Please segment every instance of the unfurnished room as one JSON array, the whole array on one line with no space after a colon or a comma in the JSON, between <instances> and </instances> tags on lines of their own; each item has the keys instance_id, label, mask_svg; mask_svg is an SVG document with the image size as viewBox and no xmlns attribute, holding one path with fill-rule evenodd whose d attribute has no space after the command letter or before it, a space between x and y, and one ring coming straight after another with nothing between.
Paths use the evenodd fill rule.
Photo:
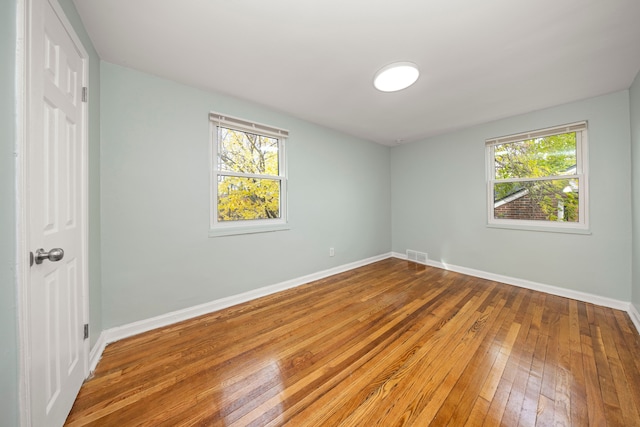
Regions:
<instances>
[{"instance_id":1,"label":"unfurnished room","mask_svg":"<svg viewBox=\"0 0 640 427\"><path fill-rule=\"evenodd\" d=\"M431 0L382 1L202 0L7 0L0 5L0 332L0 426L620 426L640 426L640 1L634 0L507 1Z\"/></svg>"}]
</instances>

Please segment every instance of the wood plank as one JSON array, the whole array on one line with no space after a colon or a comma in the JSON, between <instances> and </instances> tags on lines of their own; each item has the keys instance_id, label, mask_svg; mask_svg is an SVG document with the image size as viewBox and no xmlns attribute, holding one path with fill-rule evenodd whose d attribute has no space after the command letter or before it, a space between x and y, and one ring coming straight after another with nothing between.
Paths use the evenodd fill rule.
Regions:
<instances>
[{"instance_id":1,"label":"wood plank","mask_svg":"<svg viewBox=\"0 0 640 427\"><path fill-rule=\"evenodd\" d=\"M396 341L403 344L396 349L385 346L381 348L379 353L374 355L355 371L351 366L344 372L349 376L336 387L331 386L331 390L326 394L323 390L323 395L315 400L315 395L318 389L306 394L303 398L309 405L303 417L309 417L308 412L320 417L323 412L331 413L331 411L315 411L315 407L325 408L334 407L344 410L349 404L341 400L343 394L349 394L344 390L352 390L356 387L361 389L361 393L368 394L369 384L377 384L382 379L372 380L358 374L357 372L377 372L368 366L377 365L380 358L391 357L384 351L393 351L401 360L406 358L413 352L416 345L422 348L423 344L418 343L414 344L414 339L420 338L421 333L425 334L425 338L434 346L444 336L449 324L447 319L451 317L453 313L463 313L468 310L460 304L470 304L478 298L472 298L466 301L462 298L453 298L447 301L438 309L430 310L429 314L431 318L428 323L423 325L417 324L407 332L410 338L402 338ZM300 406L296 401L286 412L286 417L292 417L298 415ZM379 374L379 378L386 378L389 364L382 363L383 370ZM445 315L444 319L433 314L440 313ZM353 396L352 400L357 401L359 396ZM339 416L340 412L336 412L333 416ZM446 305L448 309L441 309ZM465 289L464 293L470 291ZM394 368L390 368L392 373Z\"/></svg>"},{"instance_id":2,"label":"wood plank","mask_svg":"<svg viewBox=\"0 0 640 427\"><path fill-rule=\"evenodd\" d=\"M461 425L468 418L475 407L475 403L482 394L483 390L488 394L492 379L496 377L496 370L501 375L502 371L501 360L505 353L509 354L511 350L520 325L513 323L514 311L502 309L506 306L501 304L499 316L496 320L493 328L484 338L478 350L457 381L455 389L448 395L446 400L440 408L433 423L447 423L451 425ZM485 401L491 400L489 396ZM503 343L502 347L497 345Z\"/></svg>"},{"instance_id":3,"label":"wood plank","mask_svg":"<svg viewBox=\"0 0 640 427\"><path fill-rule=\"evenodd\" d=\"M524 318L519 339L516 343L518 360L515 371L515 375L512 388L509 396L501 422L504 425L516 426L520 416L522 405L525 399L526 385L531 372L534 350L538 335L538 329L532 326L538 295L535 295Z\"/></svg>"},{"instance_id":4,"label":"wood plank","mask_svg":"<svg viewBox=\"0 0 640 427\"><path fill-rule=\"evenodd\" d=\"M433 364L433 369L437 369L437 375L430 375L429 382L436 384L441 379L437 392L433 394L428 398L421 392L410 392L406 394L422 395L421 399L414 399L412 404L406 406L404 419L410 424L427 425L432 422L439 423L434 419L447 403L447 399L457 402L465 387L463 383L468 384L469 378L462 378L462 374L469 365L472 357L478 350L490 332L504 304L504 299L494 307L489 306L485 308L464 335L451 351L451 356L446 353L441 354L440 360L447 361L443 365ZM381 425L386 425L394 419L393 413L389 412L385 417L380 417L375 413L363 418L371 423L381 419ZM452 411L455 407L455 403L451 404L443 410L443 418L449 421ZM417 364L418 370L413 378L430 369L427 368L419 368ZM407 381L407 390L415 390L412 384ZM401 408L397 403L394 407ZM378 407L378 413L382 412ZM424 388L432 388L428 386Z\"/></svg>"},{"instance_id":5,"label":"wood plank","mask_svg":"<svg viewBox=\"0 0 640 427\"><path fill-rule=\"evenodd\" d=\"M75 426L291 426L483 425L560 425L640 425L640 339L626 313L396 259L389 259L108 345L93 376L83 386L65 425Z\"/></svg>"},{"instance_id":6,"label":"wood plank","mask_svg":"<svg viewBox=\"0 0 640 427\"><path fill-rule=\"evenodd\" d=\"M601 388L592 345L592 341L591 336L581 335L582 345L582 355L585 378L585 385L587 401L587 410L589 423L597 426L606 425L606 420Z\"/></svg>"},{"instance_id":7,"label":"wood plank","mask_svg":"<svg viewBox=\"0 0 640 427\"><path fill-rule=\"evenodd\" d=\"M603 344L603 349L607 355L607 360L614 384L616 396L617 396L624 420L623 425L632 425L639 417L640 409L633 398L633 392L628 380L634 381L637 386L637 381L628 378L623 368L623 364L620 359L618 348L626 349L626 342L621 336L621 332L611 311L600 307L597 311L597 315L601 322L599 322L602 332L601 337Z\"/></svg>"},{"instance_id":8,"label":"wood plank","mask_svg":"<svg viewBox=\"0 0 640 427\"><path fill-rule=\"evenodd\" d=\"M369 380L367 376L355 373L356 382L350 385L350 390L354 391L360 389L357 393L346 392L341 389L327 395L329 401L319 400L322 408L334 408L325 414L312 408L317 406L312 404L311 410L300 414L298 418L315 420L319 425L335 425L350 417L352 421L358 417L357 412L361 413L371 405L371 397L377 394L379 398L386 398L386 393L380 394L376 391L381 387L392 388L389 383L395 384L404 378L411 378L409 386L420 384L421 380L412 376L417 369L421 373L438 371L439 355L443 352L452 348L452 338L459 337L464 330L468 330L481 317L477 310L485 298L481 295L470 298L465 305L458 309L457 303L449 313L445 313L438 326L429 340L428 345L422 344L416 349L412 348L408 350L411 357L397 369L391 371L392 377L387 376L389 362L377 363L377 360L371 361L383 369L382 375L374 380ZM376 372L367 365L362 367L361 372ZM415 363L430 365L431 369L420 369ZM393 395L408 393L403 386ZM406 358L406 352L402 352L401 360ZM465 322L453 321L458 317ZM437 378L429 378L428 381L437 381ZM412 353L418 352L417 357ZM489 292L485 291L484 296Z\"/></svg>"},{"instance_id":9,"label":"wood plank","mask_svg":"<svg viewBox=\"0 0 640 427\"><path fill-rule=\"evenodd\" d=\"M574 300L569 301L569 332L568 341L570 353L570 368L571 404L570 425L588 425L587 410L586 412L587 404L585 380L585 374L583 366L583 358L581 340L582 333L581 329L586 323L586 311L579 308L584 304ZM588 326L585 330L589 331Z\"/></svg>"},{"instance_id":10,"label":"wood plank","mask_svg":"<svg viewBox=\"0 0 640 427\"><path fill-rule=\"evenodd\" d=\"M539 394L538 411L535 424L537 426L543 427L555 425L554 422L554 402L543 394Z\"/></svg>"}]
</instances>

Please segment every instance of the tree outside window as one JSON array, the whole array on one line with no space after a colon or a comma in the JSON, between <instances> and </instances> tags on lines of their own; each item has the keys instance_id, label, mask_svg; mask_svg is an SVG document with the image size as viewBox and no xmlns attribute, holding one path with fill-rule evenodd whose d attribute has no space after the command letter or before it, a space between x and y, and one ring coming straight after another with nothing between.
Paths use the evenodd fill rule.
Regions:
<instances>
[{"instance_id":1,"label":"tree outside window","mask_svg":"<svg viewBox=\"0 0 640 427\"><path fill-rule=\"evenodd\" d=\"M586 123L495 139L487 141L488 163L491 168L489 173L490 211L489 223L554 224L561 223L579 225L586 224L582 217L585 204L580 199L585 194L586 178L584 172L584 146L586 139Z\"/></svg>"},{"instance_id":2,"label":"tree outside window","mask_svg":"<svg viewBox=\"0 0 640 427\"><path fill-rule=\"evenodd\" d=\"M255 227L269 226L286 224L286 175L284 145L288 132L264 125L257 124L211 112L210 116L213 122L212 133L212 231L232 229L243 233L242 228L252 229L245 232L255 232Z\"/></svg>"},{"instance_id":3,"label":"tree outside window","mask_svg":"<svg viewBox=\"0 0 640 427\"><path fill-rule=\"evenodd\" d=\"M217 214L218 221L230 221L280 218L280 186L281 180L279 176L279 139L218 126L218 151ZM236 174L224 174L232 171Z\"/></svg>"}]
</instances>

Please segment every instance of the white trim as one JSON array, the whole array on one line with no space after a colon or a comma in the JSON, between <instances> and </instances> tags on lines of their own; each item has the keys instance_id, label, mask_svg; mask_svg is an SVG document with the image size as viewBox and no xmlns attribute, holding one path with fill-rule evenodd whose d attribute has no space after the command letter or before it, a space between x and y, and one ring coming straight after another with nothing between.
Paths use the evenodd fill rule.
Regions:
<instances>
[{"instance_id":1,"label":"white trim","mask_svg":"<svg viewBox=\"0 0 640 427\"><path fill-rule=\"evenodd\" d=\"M579 132L587 129L587 121L583 121L537 130L492 138L485 140L485 144L488 146L493 145L501 145L503 144L517 142L546 137L564 133Z\"/></svg>"},{"instance_id":2,"label":"white trim","mask_svg":"<svg viewBox=\"0 0 640 427\"><path fill-rule=\"evenodd\" d=\"M629 306L628 313L631 319L639 334L640 334L640 314L633 303L630 303Z\"/></svg>"},{"instance_id":3,"label":"white trim","mask_svg":"<svg viewBox=\"0 0 640 427\"><path fill-rule=\"evenodd\" d=\"M249 301L334 275L392 257L391 252L346 264L276 284L260 288L239 294L226 297L206 303L171 312L161 315L105 330L101 334L99 341L101 349L96 342L92 356L92 364L99 359L106 345L128 337L186 320Z\"/></svg>"},{"instance_id":4,"label":"white trim","mask_svg":"<svg viewBox=\"0 0 640 427\"><path fill-rule=\"evenodd\" d=\"M27 191L28 164L26 160L28 128L28 74L28 57L30 4L29 0L18 0L17 4L16 31L16 99L16 203L16 282L18 321L18 351L19 425L24 426L31 426L31 381L29 365L30 361L30 341L31 331L29 323L30 316L28 300L29 279L28 272L29 267L24 255L29 247L28 208L25 198Z\"/></svg>"},{"instance_id":5,"label":"white trim","mask_svg":"<svg viewBox=\"0 0 640 427\"><path fill-rule=\"evenodd\" d=\"M523 225L516 223L511 223L507 222L502 224L489 224L485 225L489 228L500 229L510 229L514 230L527 231L548 232L570 234L591 235L592 233L590 229L563 227L542 226L536 225ZM563 222L562 224L568 224ZM505 221L510 221L508 220L502 220Z\"/></svg>"},{"instance_id":6,"label":"white trim","mask_svg":"<svg viewBox=\"0 0 640 427\"><path fill-rule=\"evenodd\" d=\"M285 231L292 229L287 222L283 224L273 224L253 225L230 227L223 227L209 230L208 235L210 237L217 237L247 234L264 233L268 232Z\"/></svg>"},{"instance_id":7,"label":"white trim","mask_svg":"<svg viewBox=\"0 0 640 427\"><path fill-rule=\"evenodd\" d=\"M107 343L104 330L98 338L97 342L96 342L91 350L89 358L89 372L91 373L95 370L98 363L101 358L105 348L106 348Z\"/></svg>"},{"instance_id":8,"label":"white trim","mask_svg":"<svg viewBox=\"0 0 640 427\"><path fill-rule=\"evenodd\" d=\"M407 260L406 254L390 252L297 278L277 284L264 287L240 294L234 295L151 318L112 328L103 331L92 349L90 359L90 370L94 371L107 345L122 339L206 314L301 285L357 268L392 257ZM556 287L453 265L427 260L427 265L460 273L534 290L627 311L640 334L640 316L632 304L617 300L586 293L564 289Z\"/></svg>"},{"instance_id":9,"label":"white trim","mask_svg":"<svg viewBox=\"0 0 640 427\"><path fill-rule=\"evenodd\" d=\"M269 126L211 112L210 117L210 186L210 214L209 237L259 233L288 229L288 174L286 150L288 131ZM218 221L218 179L223 176L231 176L235 177L273 180L280 182L279 209L280 218L228 221ZM278 143L278 175L254 174L220 170L218 163L218 148L220 134L219 127L235 131L254 133L276 139Z\"/></svg>"},{"instance_id":10,"label":"white trim","mask_svg":"<svg viewBox=\"0 0 640 427\"><path fill-rule=\"evenodd\" d=\"M586 302L606 307L622 310L628 313L630 303L619 300L593 294L568 289L512 277L459 266L432 260L427 260L426 265L471 276L507 284L519 287ZM393 256L400 259L406 259L406 255L394 252Z\"/></svg>"},{"instance_id":11,"label":"white trim","mask_svg":"<svg viewBox=\"0 0 640 427\"><path fill-rule=\"evenodd\" d=\"M542 177L511 178L495 180L496 183L506 183L529 182L537 182L557 180L561 180L582 179L584 175L578 174L566 174L562 175L550 175Z\"/></svg>"},{"instance_id":12,"label":"white trim","mask_svg":"<svg viewBox=\"0 0 640 427\"><path fill-rule=\"evenodd\" d=\"M580 234L590 234L589 209L588 141L588 130L587 121L508 136L488 139L485 142L487 198L487 227L494 227L536 231L559 232L566 232ZM550 181L551 180L577 179L580 183L578 189L578 222L550 221L511 219L495 218L495 209L506 203L495 202L495 184L515 182ZM552 175L540 177L497 179L495 175L495 146L501 144L509 144L521 141L560 134L574 132L576 136L576 162L575 169L571 175ZM516 200L511 197L509 201Z\"/></svg>"},{"instance_id":13,"label":"white trim","mask_svg":"<svg viewBox=\"0 0 640 427\"><path fill-rule=\"evenodd\" d=\"M248 120L216 112L209 112L209 120L218 126L234 128L256 134L260 134L274 138L288 138L289 134L288 130L269 125Z\"/></svg>"}]
</instances>

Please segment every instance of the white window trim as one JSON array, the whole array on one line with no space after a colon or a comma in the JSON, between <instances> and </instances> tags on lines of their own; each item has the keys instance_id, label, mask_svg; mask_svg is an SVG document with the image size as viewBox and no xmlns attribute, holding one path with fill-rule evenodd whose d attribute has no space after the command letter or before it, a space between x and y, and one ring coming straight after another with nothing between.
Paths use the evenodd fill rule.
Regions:
<instances>
[{"instance_id":1,"label":"white window trim","mask_svg":"<svg viewBox=\"0 0 640 427\"><path fill-rule=\"evenodd\" d=\"M534 131L487 139L485 142L486 150L487 217L487 227L538 231L583 234L590 234L589 223L589 185L588 162L588 141L587 122L583 121ZM495 218L494 184L502 182L537 181L543 181L557 179L568 179L571 178L578 178L580 182L578 197L579 222L574 223L558 221L521 220ZM497 145L565 133L576 132L576 173L571 175L562 175L537 178L523 178L496 180L494 168L494 147Z\"/></svg>"},{"instance_id":2,"label":"white window trim","mask_svg":"<svg viewBox=\"0 0 640 427\"><path fill-rule=\"evenodd\" d=\"M289 229L288 221L287 186L288 175L286 157L286 141L289 135L289 131L235 117L214 112L209 113L210 125L210 222L209 237L213 237L270 232L285 230ZM279 180L281 184L280 191L280 218L237 221L218 221L217 212L217 187L218 175L263 178ZM217 128L219 126L236 130L249 132L278 139L279 175L275 176L269 175L258 175L244 174L227 171L219 171L217 163L218 135Z\"/></svg>"}]
</instances>

